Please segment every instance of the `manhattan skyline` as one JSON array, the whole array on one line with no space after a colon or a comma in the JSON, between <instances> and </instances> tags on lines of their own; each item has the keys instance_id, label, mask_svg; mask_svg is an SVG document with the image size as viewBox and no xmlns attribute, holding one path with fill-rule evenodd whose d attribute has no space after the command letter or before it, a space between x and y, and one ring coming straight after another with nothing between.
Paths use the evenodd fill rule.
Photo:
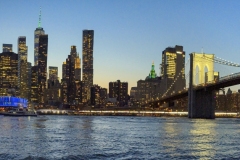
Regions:
<instances>
[{"instance_id":1,"label":"manhattan skyline","mask_svg":"<svg viewBox=\"0 0 240 160\"><path fill-rule=\"evenodd\" d=\"M203 51L207 53L212 53L221 58L238 63L240 60L240 54L238 54L240 38L240 33L238 30L240 23L238 19L240 2L236 1L208 1L204 2L198 1L156 1L158 0L148 1L110 1L106 0L102 1L60 1L42 1L40 2L28 1L0 1L1 14L0 19L2 23L0 35L0 44L13 44L13 52L17 53L17 40L19 36L26 36L26 44L28 47L28 61L34 65L34 31L38 26L40 7L42 13L41 24L48 36L48 66L57 66L59 71L58 75L61 80L62 64L66 58L72 45L76 45L82 61L81 53L82 45L82 30L88 29L94 31L94 47L93 51L94 65L94 78L93 83L108 88L108 82L119 80L128 82L130 88L136 85L138 80L145 79L151 69L151 64L154 60L157 77L160 73L159 66L161 62L161 54L164 49L169 46L182 45L186 53L186 62L189 57L189 53ZM238 68L233 68L233 73L239 72ZM228 68L226 72L230 72Z\"/></svg>"}]
</instances>

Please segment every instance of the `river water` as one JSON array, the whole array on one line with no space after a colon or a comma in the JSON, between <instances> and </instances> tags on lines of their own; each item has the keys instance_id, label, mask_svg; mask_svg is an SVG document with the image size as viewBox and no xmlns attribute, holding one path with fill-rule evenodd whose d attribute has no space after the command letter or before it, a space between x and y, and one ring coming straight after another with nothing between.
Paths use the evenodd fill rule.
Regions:
<instances>
[{"instance_id":1,"label":"river water","mask_svg":"<svg viewBox=\"0 0 240 160\"><path fill-rule=\"evenodd\" d=\"M240 119L235 118L217 119L213 120L166 117L148 117L100 116L49 116L27 117L8 117L0 116L0 159L24 159L29 160L34 159L38 160L51 159L60 159L64 160L77 159L146 159L236 159L240 159Z\"/></svg>"}]
</instances>

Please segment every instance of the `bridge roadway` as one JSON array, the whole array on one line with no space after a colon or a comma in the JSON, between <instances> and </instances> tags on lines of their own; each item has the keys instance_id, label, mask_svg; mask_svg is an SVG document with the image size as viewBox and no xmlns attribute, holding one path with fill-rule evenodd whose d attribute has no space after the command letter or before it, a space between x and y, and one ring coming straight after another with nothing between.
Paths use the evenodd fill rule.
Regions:
<instances>
[{"instance_id":1,"label":"bridge roadway","mask_svg":"<svg viewBox=\"0 0 240 160\"><path fill-rule=\"evenodd\" d=\"M194 90L220 90L218 89L223 88L235 85L240 84L240 72L238 73L237 73L226 76L220 78L219 81L210 82L203 84L198 85L194 87ZM188 89L181 91L178 93L173 94L159 99L159 100L151 102L150 103L160 102L162 105L162 103L171 101L183 98L188 96Z\"/></svg>"}]
</instances>

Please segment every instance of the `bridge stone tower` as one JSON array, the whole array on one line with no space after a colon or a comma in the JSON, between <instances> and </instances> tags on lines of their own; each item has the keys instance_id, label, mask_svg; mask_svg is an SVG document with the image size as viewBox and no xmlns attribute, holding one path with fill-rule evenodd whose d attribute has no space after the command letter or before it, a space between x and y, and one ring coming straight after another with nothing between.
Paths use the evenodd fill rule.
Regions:
<instances>
[{"instance_id":1,"label":"bridge stone tower","mask_svg":"<svg viewBox=\"0 0 240 160\"><path fill-rule=\"evenodd\" d=\"M205 83L208 81L212 81L214 78L214 61L213 63L214 58L214 54L209 54L191 53L190 56L190 69L189 80L188 101L188 117L191 118L205 118L214 119L215 117L215 91L213 90L207 90L207 89L203 87L202 89L196 89L196 75L199 74L198 78L199 84ZM198 74L196 71L197 67L199 69ZM208 72L205 71L206 67L208 70Z\"/></svg>"},{"instance_id":2,"label":"bridge stone tower","mask_svg":"<svg viewBox=\"0 0 240 160\"><path fill-rule=\"evenodd\" d=\"M205 83L209 81L213 81L214 79L214 61L213 63L214 58L214 54L195 53L194 53L192 53L193 57L193 85L201 84ZM197 82L198 80L198 84Z\"/></svg>"}]
</instances>

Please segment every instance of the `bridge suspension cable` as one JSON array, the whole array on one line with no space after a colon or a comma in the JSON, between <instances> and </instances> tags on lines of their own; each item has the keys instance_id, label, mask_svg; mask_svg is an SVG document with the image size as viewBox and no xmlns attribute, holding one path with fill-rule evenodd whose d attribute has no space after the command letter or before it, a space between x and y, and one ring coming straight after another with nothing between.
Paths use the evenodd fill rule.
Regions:
<instances>
[{"instance_id":1,"label":"bridge suspension cable","mask_svg":"<svg viewBox=\"0 0 240 160\"><path fill-rule=\"evenodd\" d=\"M186 81L189 77L190 73L190 70L185 76ZM186 83L186 89L189 87L189 83L190 82ZM187 86L188 84L188 87Z\"/></svg>"},{"instance_id":2,"label":"bridge suspension cable","mask_svg":"<svg viewBox=\"0 0 240 160\"><path fill-rule=\"evenodd\" d=\"M186 62L184 66L181 71L181 72L179 72L178 76L177 76L170 86L167 90L161 97L161 98L165 97L172 88L175 83L178 79L182 72L185 68L190 61L190 58L188 58L187 63Z\"/></svg>"},{"instance_id":3,"label":"bridge suspension cable","mask_svg":"<svg viewBox=\"0 0 240 160\"><path fill-rule=\"evenodd\" d=\"M231 62L218 57L213 58L215 59L216 63L222 64L235 67L240 67L240 64Z\"/></svg>"},{"instance_id":4,"label":"bridge suspension cable","mask_svg":"<svg viewBox=\"0 0 240 160\"><path fill-rule=\"evenodd\" d=\"M196 55L196 56L211 62L213 62L224 65L236 67L240 67L240 64L228 61L229 60L225 60L223 59L218 57L214 57L214 59L211 58L206 56L200 56Z\"/></svg>"}]
</instances>

